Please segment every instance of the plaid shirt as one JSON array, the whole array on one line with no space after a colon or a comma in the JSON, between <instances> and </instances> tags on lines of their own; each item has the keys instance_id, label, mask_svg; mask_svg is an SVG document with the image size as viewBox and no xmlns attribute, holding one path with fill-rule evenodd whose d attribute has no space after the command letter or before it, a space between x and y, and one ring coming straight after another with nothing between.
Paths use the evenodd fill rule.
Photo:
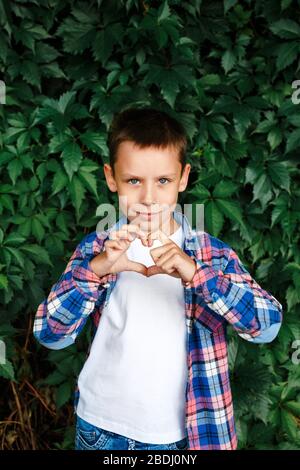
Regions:
<instances>
[{"instance_id":1,"label":"plaid shirt","mask_svg":"<svg viewBox=\"0 0 300 470\"><path fill-rule=\"evenodd\" d=\"M249 342L262 343L270 342L276 337L282 322L282 305L269 293L260 287L243 266L237 254L227 244L203 231L193 231L186 216L179 211L173 211L173 218L184 227L184 252L196 260L197 268L191 283L184 287L187 346L188 378L186 392L186 417L185 424L189 450L233 450L237 448L237 440L229 375L226 333L226 328L229 322L238 335ZM33 329L34 335L39 342L50 349L61 349L72 344L85 325L87 319L91 314L94 335L98 326L103 308L109 301L110 295L118 279L118 274L109 274L100 278L93 272L89 264L92 258L103 250L103 245L112 230L117 230L129 220L123 216L108 230L99 233L93 232L85 236L72 255L62 275L53 286L48 297L40 304L36 313ZM78 384L75 392L74 413L79 399Z\"/></svg>"}]
</instances>

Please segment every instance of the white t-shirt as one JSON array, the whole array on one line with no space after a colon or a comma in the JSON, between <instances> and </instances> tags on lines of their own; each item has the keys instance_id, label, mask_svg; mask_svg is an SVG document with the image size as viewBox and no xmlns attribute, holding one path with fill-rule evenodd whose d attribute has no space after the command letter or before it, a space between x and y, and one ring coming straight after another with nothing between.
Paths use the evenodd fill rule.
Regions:
<instances>
[{"instance_id":1,"label":"white t-shirt","mask_svg":"<svg viewBox=\"0 0 300 470\"><path fill-rule=\"evenodd\" d=\"M180 279L166 274L157 274L148 278L136 272L126 271L118 273L118 280L111 293L108 304L104 307L88 358L78 378L80 394L77 410L79 416L98 427L141 442L153 444L165 444L181 440L186 436L185 425L185 413L187 374L187 356L184 290ZM150 250L163 244L158 240L154 241L152 247L144 247L137 237L128 248L127 255L129 259L142 263L148 267L154 264ZM181 225L170 237L178 246L183 247L183 231Z\"/></svg>"}]
</instances>

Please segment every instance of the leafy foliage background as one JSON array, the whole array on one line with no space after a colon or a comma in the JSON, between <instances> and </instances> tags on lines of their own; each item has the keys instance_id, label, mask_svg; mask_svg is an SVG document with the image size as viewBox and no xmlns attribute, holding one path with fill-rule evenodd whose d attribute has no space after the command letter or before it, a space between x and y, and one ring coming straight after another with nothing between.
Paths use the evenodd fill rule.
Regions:
<instances>
[{"instance_id":1,"label":"leafy foliage background","mask_svg":"<svg viewBox=\"0 0 300 470\"><path fill-rule=\"evenodd\" d=\"M0 449L72 449L74 436L73 393L75 380L83 364L90 339L89 324L73 346L59 351L50 351L36 343L32 334L32 325L37 306L49 293L50 288L63 271L75 247L86 233L93 231L97 223L96 207L103 202L117 203L106 186L102 169L103 163L108 162L107 131L114 113L129 105L153 105L174 115L185 125L189 138L188 160L192 165L188 191L180 195L179 203L205 203L205 230L230 244L258 282L278 298L284 308L284 321L278 337L271 343L254 346L229 331L229 355L239 449L300 449L300 376L295 340L299 340L300 266L299 235L300 201L299 179L300 105L292 102L292 83L299 75L300 31L299 1L286 0L248 1L128 1L0 0L0 74L6 85L6 104L0 107L0 221L0 337L6 344L7 363L0 365Z\"/></svg>"}]
</instances>

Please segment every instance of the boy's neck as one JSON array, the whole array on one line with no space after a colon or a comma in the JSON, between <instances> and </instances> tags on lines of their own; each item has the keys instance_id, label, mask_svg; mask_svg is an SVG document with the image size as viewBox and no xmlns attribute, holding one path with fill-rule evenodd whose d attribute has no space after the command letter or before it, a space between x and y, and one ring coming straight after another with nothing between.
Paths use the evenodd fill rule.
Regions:
<instances>
[{"instance_id":1,"label":"boy's neck","mask_svg":"<svg viewBox=\"0 0 300 470\"><path fill-rule=\"evenodd\" d=\"M180 226L176 221L172 215L171 215L170 219L164 224L162 224L161 229L168 237L172 235L173 235L174 232L177 231Z\"/></svg>"}]
</instances>

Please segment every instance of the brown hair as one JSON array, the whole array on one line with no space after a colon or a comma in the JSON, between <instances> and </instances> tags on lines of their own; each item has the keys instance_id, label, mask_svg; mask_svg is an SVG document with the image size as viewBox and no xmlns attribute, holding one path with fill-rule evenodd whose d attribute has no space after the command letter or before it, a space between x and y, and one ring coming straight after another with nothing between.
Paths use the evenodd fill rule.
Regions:
<instances>
[{"instance_id":1,"label":"brown hair","mask_svg":"<svg viewBox=\"0 0 300 470\"><path fill-rule=\"evenodd\" d=\"M138 147L143 148L153 146L159 148L165 148L171 146L178 150L179 156L179 160L182 166L181 174L186 163L186 155L187 139L185 131L181 123L174 118L170 116L165 112L152 108L128 108L115 115L108 132L108 144L110 161L110 165L114 174L114 165L117 159L117 154L118 146L124 141L128 140L134 142Z\"/></svg>"}]
</instances>

